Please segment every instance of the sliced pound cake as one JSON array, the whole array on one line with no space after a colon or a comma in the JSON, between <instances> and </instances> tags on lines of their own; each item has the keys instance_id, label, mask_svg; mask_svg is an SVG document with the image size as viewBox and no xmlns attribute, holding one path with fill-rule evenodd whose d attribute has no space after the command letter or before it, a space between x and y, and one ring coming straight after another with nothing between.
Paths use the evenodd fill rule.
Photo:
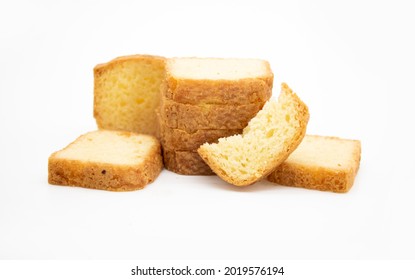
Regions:
<instances>
[{"instance_id":1,"label":"sliced pound cake","mask_svg":"<svg viewBox=\"0 0 415 280\"><path fill-rule=\"evenodd\" d=\"M158 107L160 103L160 87L164 79L165 73L165 59L161 57L142 55L131 55L117 58L107 63L97 65L94 69L94 115L99 129L122 130L153 135L158 137L158 122L155 111Z\"/></svg>"},{"instance_id":2,"label":"sliced pound cake","mask_svg":"<svg viewBox=\"0 0 415 280\"><path fill-rule=\"evenodd\" d=\"M49 183L56 185L78 186L82 187L114 191L127 191L141 189L150 182L154 181L163 168L160 145L158 140L153 136L121 131L115 131L101 130L87 133L81 136L65 148L52 154L49 158L48 169Z\"/></svg>"},{"instance_id":3,"label":"sliced pound cake","mask_svg":"<svg viewBox=\"0 0 415 280\"><path fill-rule=\"evenodd\" d=\"M360 141L344 139L333 137L316 136L306 135L297 149L274 171L268 176L268 180L283 185L300 187L325 191L330 191L343 193L349 191L353 184L357 172L359 168L361 153L361 146Z\"/></svg>"},{"instance_id":4,"label":"sliced pound cake","mask_svg":"<svg viewBox=\"0 0 415 280\"><path fill-rule=\"evenodd\" d=\"M169 128L161 125L161 142L163 147L167 147L171 150L197 150L202 144L207 143L212 143L217 142L218 138L226 137L242 133L242 129L218 129L198 130L190 132L185 130Z\"/></svg>"},{"instance_id":5,"label":"sliced pound cake","mask_svg":"<svg viewBox=\"0 0 415 280\"><path fill-rule=\"evenodd\" d=\"M301 142L305 134L309 117L308 108L286 84L282 84L282 90L277 102L272 100L267 102L263 108L249 123L247 127L243 130L243 134L219 139L218 143L210 144L206 143L197 150L200 155L216 174L224 180L237 186L243 186L252 184L268 175L292 153Z\"/></svg>"},{"instance_id":6,"label":"sliced pound cake","mask_svg":"<svg viewBox=\"0 0 415 280\"><path fill-rule=\"evenodd\" d=\"M269 63L265 60L253 59L234 59L212 58L172 58L167 61L166 66L166 80L162 92L164 97L177 102L189 104L223 104L238 105L252 103L259 103L267 101L270 97L272 92L273 76Z\"/></svg>"},{"instance_id":7,"label":"sliced pound cake","mask_svg":"<svg viewBox=\"0 0 415 280\"><path fill-rule=\"evenodd\" d=\"M245 128L251 118L256 115L258 111L262 108L266 101L259 102L240 105L230 105L202 104L197 105L180 103L165 98L161 100L160 113L160 117L166 126L172 128L184 129L188 131L214 129L241 129Z\"/></svg>"},{"instance_id":8,"label":"sliced pound cake","mask_svg":"<svg viewBox=\"0 0 415 280\"><path fill-rule=\"evenodd\" d=\"M175 151L163 150L164 163L166 168L170 171L183 175L214 175L213 171L210 168L203 160L199 155L197 151Z\"/></svg>"}]
</instances>

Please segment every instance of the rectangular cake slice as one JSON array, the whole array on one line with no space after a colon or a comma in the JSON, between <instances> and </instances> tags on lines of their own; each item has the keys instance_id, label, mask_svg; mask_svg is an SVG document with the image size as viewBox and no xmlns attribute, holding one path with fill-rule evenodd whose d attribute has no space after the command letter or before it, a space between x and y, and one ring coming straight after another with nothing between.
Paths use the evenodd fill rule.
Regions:
<instances>
[{"instance_id":1,"label":"rectangular cake slice","mask_svg":"<svg viewBox=\"0 0 415 280\"><path fill-rule=\"evenodd\" d=\"M213 171L210 168L203 160L196 151L180 151L176 150L176 151L163 150L164 163L167 170L183 175L214 175Z\"/></svg>"},{"instance_id":2,"label":"rectangular cake slice","mask_svg":"<svg viewBox=\"0 0 415 280\"><path fill-rule=\"evenodd\" d=\"M361 155L361 143L357 140L351 140L332 137L306 135L297 149L280 165L268 177L269 181L282 185L300 187L325 191L329 191L343 193L349 191L352 186L359 167Z\"/></svg>"},{"instance_id":3,"label":"rectangular cake slice","mask_svg":"<svg viewBox=\"0 0 415 280\"><path fill-rule=\"evenodd\" d=\"M227 105L205 104L193 105L195 104L187 104L176 102L166 98L161 99L160 112L160 117L165 125L171 128L183 129L189 131L213 129L242 129L246 127L249 121L264 106L265 101L261 102L238 105L231 104Z\"/></svg>"},{"instance_id":4,"label":"rectangular cake slice","mask_svg":"<svg viewBox=\"0 0 415 280\"><path fill-rule=\"evenodd\" d=\"M162 170L163 166L160 145L158 140L153 136L121 131L114 131L100 130L87 133L81 136L73 142L63 149L54 153L50 156L48 165L49 183L55 185L78 186L88 188L117 191L125 191L141 189L154 180Z\"/></svg>"},{"instance_id":5,"label":"rectangular cake slice","mask_svg":"<svg viewBox=\"0 0 415 280\"><path fill-rule=\"evenodd\" d=\"M202 144L207 143L212 143L217 142L218 138L226 137L242 133L242 129L220 129L198 130L190 132L185 131L185 130L169 128L163 125L160 125L161 131L161 144L165 147L169 147L170 150L197 150Z\"/></svg>"},{"instance_id":6,"label":"rectangular cake slice","mask_svg":"<svg viewBox=\"0 0 415 280\"><path fill-rule=\"evenodd\" d=\"M272 92L273 78L273 74L267 61L258 59L235 59L213 58L171 58L166 63L166 82L163 87L163 93L165 97L180 103L193 104L222 104L238 105L252 103L262 103L266 101L270 98Z\"/></svg>"}]
</instances>

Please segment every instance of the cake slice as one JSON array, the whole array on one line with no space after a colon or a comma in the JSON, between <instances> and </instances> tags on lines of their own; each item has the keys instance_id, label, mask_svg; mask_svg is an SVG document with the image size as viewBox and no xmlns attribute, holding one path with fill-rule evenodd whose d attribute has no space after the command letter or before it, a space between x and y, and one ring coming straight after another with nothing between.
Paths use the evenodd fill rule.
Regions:
<instances>
[{"instance_id":1,"label":"cake slice","mask_svg":"<svg viewBox=\"0 0 415 280\"><path fill-rule=\"evenodd\" d=\"M160 87L164 79L165 73L165 59L161 57L142 55L131 55L117 58L107 63L97 65L94 69L94 115L99 129L118 130L122 130L158 136L158 122L155 111L160 102Z\"/></svg>"},{"instance_id":2,"label":"cake slice","mask_svg":"<svg viewBox=\"0 0 415 280\"><path fill-rule=\"evenodd\" d=\"M258 111L262 108L266 101L259 102L240 105L227 105L205 104L194 105L176 102L166 98L161 99L160 116L167 127L181 129L189 131L213 129L243 129L248 123L250 119L256 115Z\"/></svg>"},{"instance_id":3,"label":"cake slice","mask_svg":"<svg viewBox=\"0 0 415 280\"><path fill-rule=\"evenodd\" d=\"M234 59L212 58L172 58L167 61L166 66L166 80L163 86L162 92L163 96L177 102L189 104L225 104L238 105L252 103L258 103L266 101L270 98L272 92L273 78L273 74L267 61L256 59Z\"/></svg>"},{"instance_id":4,"label":"cake slice","mask_svg":"<svg viewBox=\"0 0 415 280\"><path fill-rule=\"evenodd\" d=\"M359 168L361 153L361 143L357 140L351 140L334 137L312 136L307 134L297 149L274 171L269 175L267 179L272 182L282 185L300 187L311 189L344 193L350 190L353 185L356 174Z\"/></svg>"},{"instance_id":5,"label":"cake slice","mask_svg":"<svg viewBox=\"0 0 415 280\"><path fill-rule=\"evenodd\" d=\"M176 151L163 150L164 163L167 170L183 175L214 175L213 171L210 168L203 160L200 156L196 150L192 151L188 150L182 151L174 150Z\"/></svg>"},{"instance_id":6,"label":"cake slice","mask_svg":"<svg viewBox=\"0 0 415 280\"><path fill-rule=\"evenodd\" d=\"M227 182L237 186L244 186L252 184L268 175L292 153L301 142L305 134L309 117L308 108L286 84L282 84L282 90L277 102L272 100L267 102L261 111L249 122L242 135L237 135L219 139L217 143L211 144L205 143L198 150L199 154L217 175Z\"/></svg>"},{"instance_id":7,"label":"cake slice","mask_svg":"<svg viewBox=\"0 0 415 280\"><path fill-rule=\"evenodd\" d=\"M65 148L52 154L49 158L48 169L49 183L56 185L78 186L88 188L115 191L127 191L141 189L150 182L154 181L163 168L160 145L157 139L153 136L121 131L115 131L101 130L87 133L81 136Z\"/></svg>"},{"instance_id":8,"label":"cake slice","mask_svg":"<svg viewBox=\"0 0 415 280\"><path fill-rule=\"evenodd\" d=\"M218 129L198 130L190 132L183 130L179 129L175 129L167 127L163 124L161 124L160 127L161 128L160 139L162 146L167 149L174 150L197 150L202 144L206 143L210 143L217 142L218 138L226 137L242 133L242 129Z\"/></svg>"}]
</instances>

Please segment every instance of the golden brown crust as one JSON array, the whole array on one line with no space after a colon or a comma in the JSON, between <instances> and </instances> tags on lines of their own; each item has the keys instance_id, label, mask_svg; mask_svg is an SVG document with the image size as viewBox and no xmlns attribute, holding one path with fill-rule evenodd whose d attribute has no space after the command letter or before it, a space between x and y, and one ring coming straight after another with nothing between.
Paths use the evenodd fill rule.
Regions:
<instances>
[{"instance_id":1,"label":"golden brown crust","mask_svg":"<svg viewBox=\"0 0 415 280\"><path fill-rule=\"evenodd\" d=\"M177 79L167 72L165 84L162 87L162 92L163 96L177 102L188 104L218 104L227 105L225 104L241 105L251 103L259 103L267 101L272 95L273 75L271 71L268 76L255 78L251 78L236 80L203 80Z\"/></svg>"},{"instance_id":2,"label":"golden brown crust","mask_svg":"<svg viewBox=\"0 0 415 280\"><path fill-rule=\"evenodd\" d=\"M361 156L361 143L357 140L346 140L355 142L355 148L353 152L353 163L351 167L343 170L325 168L318 166L302 165L287 161L278 166L277 169L270 174L267 179L271 182L286 186L291 186L324 191L330 191L340 193L348 192L353 185L355 177L359 168ZM333 139L341 141L345 141L345 139L341 139L336 137L323 137L326 138Z\"/></svg>"},{"instance_id":3,"label":"golden brown crust","mask_svg":"<svg viewBox=\"0 0 415 280\"><path fill-rule=\"evenodd\" d=\"M103 70L104 72L109 67L113 67L113 65L118 65L116 64L122 63L126 61L138 60L143 61L147 61L148 63L152 63L155 59L164 61L167 59L165 58L160 56L148 55L142 54L144 55L138 54L136 55L130 55L117 57L113 59L108 62L99 64L96 65L93 70L95 75L96 74L100 74Z\"/></svg>"},{"instance_id":4,"label":"golden brown crust","mask_svg":"<svg viewBox=\"0 0 415 280\"><path fill-rule=\"evenodd\" d=\"M146 124L140 123L135 124L132 122L126 127L121 127L116 123L111 123L106 120L106 114L102 113L106 110L101 106L106 106L106 102L102 105L102 96L106 95L103 91L101 83L102 83L101 78L106 72L126 62L137 61L153 65L157 65L161 63L165 65L166 58L158 56L146 55L130 55L128 56L124 56L118 57L106 63L96 65L93 70L94 78L94 90L93 115L99 129L120 130L126 130L138 133L144 133L159 137L157 125L158 123L156 113L148 116ZM160 100L161 95L160 93L153 97ZM114 106L118 106L120 104L113 104Z\"/></svg>"},{"instance_id":5,"label":"golden brown crust","mask_svg":"<svg viewBox=\"0 0 415 280\"><path fill-rule=\"evenodd\" d=\"M163 97L161 104L160 111L160 116L168 127L181 129L189 131L193 131L201 129L241 129L245 128L251 118L253 118L265 103L265 101L241 105L228 105L204 104L196 105L179 103Z\"/></svg>"},{"instance_id":6,"label":"golden brown crust","mask_svg":"<svg viewBox=\"0 0 415 280\"><path fill-rule=\"evenodd\" d=\"M192 132L188 132L184 130L178 129L174 129L167 127L164 124L160 124L160 128L161 142L163 147L168 150L195 150L199 148L202 144L206 143L213 143L217 141L217 139L241 133L243 129L220 129L198 130Z\"/></svg>"},{"instance_id":7,"label":"golden brown crust","mask_svg":"<svg viewBox=\"0 0 415 280\"><path fill-rule=\"evenodd\" d=\"M163 150L163 156L165 168L173 172L184 175L215 175L212 171L200 157L196 151L175 151Z\"/></svg>"},{"instance_id":8,"label":"golden brown crust","mask_svg":"<svg viewBox=\"0 0 415 280\"><path fill-rule=\"evenodd\" d=\"M283 83L282 86L282 92L288 93L293 97L293 101L297 109L296 111L296 115L291 117L295 118L299 121L299 125L293 138L287 139L284 143L284 152L280 154L271 161L262 169L248 179L235 178L230 176L224 171L210 154L203 146L198 149L199 154L215 173L225 181L236 186L245 186L250 185L268 176L279 165L288 158L289 155L298 147L305 135L309 116L308 108L293 91L289 88L287 84Z\"/></svg>"},{"instance_id":9,"label":"golden brown crust","mask_svg":"<svg viewBox=\"0 0 415 280\"><path fill-rule=\"evenodd\" d=\"M53 153L49 158L48 163L48 182L53 185L76 186L88 188L112 191L129 191L142 189L148 184L154 181L162 170L163 166L160 144L153 136L155 144L150 148L145 160L139 164L135 165L116 165L112 164L78 160L71 160L56 157L57 152ZM124 132L128 138L130 132Z\"/></svg>"}]
</instances>

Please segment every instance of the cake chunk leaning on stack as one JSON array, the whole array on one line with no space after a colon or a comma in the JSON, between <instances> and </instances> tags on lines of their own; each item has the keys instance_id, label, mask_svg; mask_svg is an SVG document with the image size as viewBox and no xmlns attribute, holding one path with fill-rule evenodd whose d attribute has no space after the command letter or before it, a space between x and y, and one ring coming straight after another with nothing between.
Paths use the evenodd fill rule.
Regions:
<instances>
[{"instance_id":1,"label":"cake chunk leaning on stack","mask_svg":"<svg viewBox=\"0 0 415 280\"><path fill-rule=\"evenodd\" d=\"M352 186L359 167L361 155L361 143L357 140L351 140L332 137L306 135L297 149L274 171L269 175L267 179L272 182L287 186L292 186L325 191L329 191L343 193L349 191Z\"/></svg>"},{"instance_id":2,"label":"cake chunk leaning on stack","mask_svg":"<svg viewBox=\"0 0 415 280\"><path fill-rule=\"evenodd\" d=\"M197 148L205 142L212 143L216 142L218 138L225 137L241 133L248 123L257 113L271 96L273 80L273 74L267 61L256 59L230 59L208 58L173 58L166 61L166 79L161 91L161 103L159 112L161 139L165 166L169 170L180 174L191 175L207 175L214 174L197 153Z\"/></svg>"},{"instance_id":3,"label":"cake chunk leaning on stack","mask_svg":"<svg viewBox=\"0 0 415 280\"><path fill-rule=\"evenodd\" d=\"M292 153L299 145L304 137L309 117L308 108L286 84L282 84L281 93L277 102L273 100L268 101L263 108L249 123L247 127L243 130L243 134L219 139L218 143L202 145L198 150L198 152L204 160L219 177L231 184L238 186L244 186L252 184L260 180L268 175Z\"/></svg>"}]
</instances>

